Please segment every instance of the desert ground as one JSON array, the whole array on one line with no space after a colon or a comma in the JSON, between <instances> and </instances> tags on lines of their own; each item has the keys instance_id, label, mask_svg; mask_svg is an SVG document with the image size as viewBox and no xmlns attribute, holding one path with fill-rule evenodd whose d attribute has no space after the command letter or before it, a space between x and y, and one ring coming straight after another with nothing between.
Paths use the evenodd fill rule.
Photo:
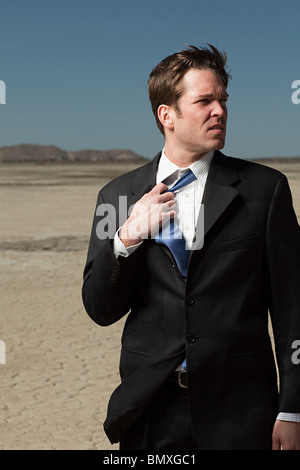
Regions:
<instances>
[{"instance_id":1,"label":"desert ground","mask_svg":"<svg viewBox=\"0 0 300 470\"><path fill-rule=\"evenodd\" d=\"M1 429L0 450L116 450L119 446L110 444L102 427L110 394L119 382L118 367L121 333L124 321L103 329L90 320L83 307L81 298L82 272L84 267L93 214L99 189L112 178L133 168L133 164L0 164L0 170L0 347L5 343L6 350L0 353L0 386L0 423ZM296 213L300 221L300 163L272 164L288 177L293 196Z\"/></svg>"}]
</instances>

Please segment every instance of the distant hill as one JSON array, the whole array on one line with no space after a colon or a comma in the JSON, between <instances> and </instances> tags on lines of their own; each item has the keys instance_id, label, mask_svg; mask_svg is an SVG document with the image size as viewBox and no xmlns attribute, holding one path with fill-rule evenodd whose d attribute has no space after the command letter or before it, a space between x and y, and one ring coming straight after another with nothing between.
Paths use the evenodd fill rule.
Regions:
<instances>
[{"instance_id":1,"label":"distant hill","mask_svg":"<svg viewBox=\"0 0 300 470\"><path fill-rule=\"evenodd\" d=\"M261 163L291 163L300 162L300 155L299 157L295 156L297 157L276 157L254 158L251 160Z\"/></svg>"},{"instance_id":2,"label":"distant hill","mask_svg":"<svg viewBox=\"0 0 300 470\"><path fill-rule=\"evenodd\" d=\"M37 163L56 162L128 162L142 162L147 160L143 157L130 150L125 149L97 150L88 149L76 151L69 151L63 150L58 147L51 145L19 144L21 145L7 146L0 147L0 162L33 162Z\"/></svg>"},{"instance_id":3,"label":"distant hill","mask_svg":"<svg viewBox=\"0 0 300 470\"><path fill-rule=\"evenodd\" d=\"M128 149L96 150L98 149L86 149L75 151L67 151L53 145L20 144L12 146L4 146L0 147L0 162L10 163L19 162L33 162L37 163L58 162L66 163L71 162L109 162L120 162L143 163L150 160ZM298 157L276 157L246 158L251 160L263 163L294 163L300 161L300 156Z\"/></svg>"}]
</instances>

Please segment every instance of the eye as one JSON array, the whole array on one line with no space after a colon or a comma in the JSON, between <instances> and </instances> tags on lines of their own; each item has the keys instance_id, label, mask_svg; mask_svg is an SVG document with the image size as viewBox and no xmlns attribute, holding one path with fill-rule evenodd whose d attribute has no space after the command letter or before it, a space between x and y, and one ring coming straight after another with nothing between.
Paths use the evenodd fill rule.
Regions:
<instances>
[{"instance_id":1,"label":"eye","mask_svg":"<svg viewBox=\"0 0 300 470\"><path fill-rule=\"evenodd\" d=\"M199 103L206 104L210 101L207 99L201 99L199 100L195 103Z\"/></svg>"}]
</instances>

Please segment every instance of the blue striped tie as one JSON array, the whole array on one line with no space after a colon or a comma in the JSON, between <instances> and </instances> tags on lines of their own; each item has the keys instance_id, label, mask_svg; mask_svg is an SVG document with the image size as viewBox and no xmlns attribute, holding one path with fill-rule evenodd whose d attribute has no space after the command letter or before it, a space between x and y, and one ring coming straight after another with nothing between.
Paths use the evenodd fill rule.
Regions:
<instances>
[{"instance_id":1,"label":"blue striped tie","mask_svg":"<svg viewBox=\"0 0 300 470\"><path fill-rule=\"evenodd\" d=\"M174 219L171 219L170 224L162 229L159 234L155 238L156 242L165 245L169 248L173 255L175 259L179 269L182 274L186 279L190 252L186 247L186 243L182 233L179 228L178 224L174 222ZM196 179L196 177L193 172L189 169L175 184L174 186L164 192L174 192L189 184Z\"/></svg>"}]
</instances>

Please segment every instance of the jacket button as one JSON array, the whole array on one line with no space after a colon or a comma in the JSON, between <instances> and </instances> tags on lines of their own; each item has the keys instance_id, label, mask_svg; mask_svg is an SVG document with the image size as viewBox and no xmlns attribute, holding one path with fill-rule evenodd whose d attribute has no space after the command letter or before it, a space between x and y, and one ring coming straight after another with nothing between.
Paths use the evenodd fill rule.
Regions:
<instances>
[{"instance_id":1,"label":"jacket button","mask_svg":"<svg viewBox=\"0 0 300 470\"><path fill-rule=\"evenodd\" d=\"M189 297L186 298L186 303L191 306L192 305L195 303L195 300Z\"/></svg>"},{"instance_id":2,"label":"jacket button","mask_svg":"<svg viewBox=\"0 0 300 470\"><path fill-rule=\"evenodd\" d=\"M190 343L194 343L196 341L196 337L193 335L188 333L186 336L187 341Z\"/></svg>"}]
</instances>

